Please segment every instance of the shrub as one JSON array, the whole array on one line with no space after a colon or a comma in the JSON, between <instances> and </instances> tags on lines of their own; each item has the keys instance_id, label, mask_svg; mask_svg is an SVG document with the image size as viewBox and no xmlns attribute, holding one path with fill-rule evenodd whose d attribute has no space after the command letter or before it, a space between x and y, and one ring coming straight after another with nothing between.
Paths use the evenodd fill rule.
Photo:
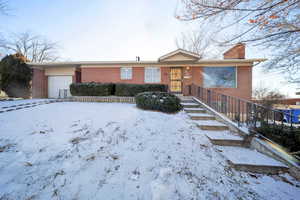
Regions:
<instances>
[{"instance_id":1,"label":"shrub","mask_svg":"<svg viewBox=\"0 0 300 200\"><path fill-rule=\"evenodd\" d=\"M290 126L282 125L278 125L272 124L272 125L265 123L267 122L262 122L261 126L256 128L255 130L263 135L268 138L288 149L291 153L292 152L300 151L300 127L293 127L292 130Z\"/></svg>"},{"instance_id":2,"label":"shrub","mask_svg":"<svg viewBox=\"0 0 300 200\"><path fill-rule=\"evenodd\" d=\"M179 111L182 109L182 105L180 103L180 99L174 95L166 92L144 92L144 93L137 94L135 98L137 107L142 109L160 111L168 113L174 113Z\"/></svg>"},{"instance_id":3,"label":"shrub","mask_svg":"<svg viewBox=\"0 0 300 200\"><path fill-rule=\"evenodd\" d=\"M134 96L140 93L144 92L157 91L162 92L166 92L168 91L168 87L167 85L159 84L129 84L117 83L115 89L115 95L118 96Z\"/></svg>"},{"instance_id":4,"label":"shrub","mask_svg":"<svg viewBox=\"0 0 300 200\"><path fill-rule=\"evenodd\" d=\"M30 96L30 82L32 78L32 70L26 63L26 58L21 54L18 53L16 54L6 56L1 60L0 65L0 90L2 90L10 97L16 97L29 98Z\"/></svg>"},{"instance_id":5,"label":"shrub","mask_svg":"<svg viewBox=\"0 0 300 200\"><path fill-rule=\"evenodd\" d=\"M91 82L89 83L74 83L70 85L70 91L73 96L108 96L113 95L114 89L114 84L112 83L99 83Z\"/></svg>"}]
</instances>

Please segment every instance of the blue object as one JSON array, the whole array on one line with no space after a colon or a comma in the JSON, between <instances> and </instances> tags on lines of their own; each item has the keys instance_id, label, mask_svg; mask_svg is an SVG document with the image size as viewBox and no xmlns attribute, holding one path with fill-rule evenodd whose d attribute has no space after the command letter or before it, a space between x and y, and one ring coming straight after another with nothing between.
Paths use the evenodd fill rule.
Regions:
<instances>
[{"instance_id":1,"label":"blue object","mask_svg":"<svg viewBox=\"0 0 300 200\"><path fill-rule=\"evenodd\" d=\"M290 109L286 110L280 110L284 112L284 121L290 123L290 122L295 123L300 123L299 119L300 117L300 109ZM292 118L291 116L292 114Z\"/></svg>"}]
</instances>

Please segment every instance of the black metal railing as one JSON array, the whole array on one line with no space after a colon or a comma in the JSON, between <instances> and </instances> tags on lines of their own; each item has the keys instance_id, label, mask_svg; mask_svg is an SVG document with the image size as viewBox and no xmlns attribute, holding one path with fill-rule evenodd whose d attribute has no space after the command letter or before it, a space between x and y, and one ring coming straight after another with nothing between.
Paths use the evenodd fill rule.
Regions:
<instances>
[{"instance_id":1,"label":"black metal railing","mask_svg":"<svg viewBox=\"0 0 300 200\"><path fill-rule=\"evenodd\" d=\"M288 126L291 130L296 126L293 122L293 114L289 113L279 110L269 108L247 100L236 97L230 96L220 93L214 91L210 89L204 88L193 84L188 86L188 91L190 95L195 97L204 103L218 112L226 116L233 121L237 123L239 127L244 126L248 127L250 131L256 131L259 126L263 123L268 126L280 127L283 129L287 129Z\"/></svg>"}]
</instances>

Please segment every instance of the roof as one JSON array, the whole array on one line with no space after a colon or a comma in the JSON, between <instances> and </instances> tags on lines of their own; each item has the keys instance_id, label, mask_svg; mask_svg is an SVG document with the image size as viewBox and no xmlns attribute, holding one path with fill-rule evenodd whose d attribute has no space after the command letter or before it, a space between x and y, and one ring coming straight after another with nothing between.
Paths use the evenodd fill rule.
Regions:
<instances>
[{"instance_id":1,"label":"roof","mask_svg":"<svg viewBox=\"0 0 300 200\"><path fill-rule=\"evenodd\" d=\"M176 61L178 62L172 62L164 63L156 61L138 61L140 62L134 61L88 61L68 62L54 62L36 63L28 62L27 64L34 67L34 66L38 66L42 67L43 66L47 67L56 66L69 66L71 67L85 65L164 65L185 64L195 65L216 64L224 64L233 63L231 64L238 63L245 64L247 63L262 62L267 60L265 59L217 59L205 59L194 62L190 62L186 61L182 62Z\"/></svg>"},{"instance_id":2,"label":"roof","mask_svg":"<svg viewBox=\"0 0 300 200\"><path fill-rule=\"evenodd\" d=\"M183 49L178 49L162 56L157 60L160 61L160 62L172 57L173 56L179 54L181 54L187 57L193 58L191 59L194 60L198 60L200 59L200 55L197 54Z\"/></svg>"},{"instance_id":3,"label":"roof","mask_svg":"<svg viewBox=\"0 0 300 200\"><path fill-rule=\"evenodd\" d=\"M38 63L28 62L27 64L33 67L75 67L97 65L97 66L118 65L130 65L134 66L149 65L159 65L163 66L178 65L187 65L191 66L206 65L220 65L233 64L243 66L243 64L252 64L255 62L262 62L267 59L200 59L199 61L200 56L198 54L181 49L176 50L162 56L156 61L82 61L50 62Z\"/></svg>"}]
</instances>

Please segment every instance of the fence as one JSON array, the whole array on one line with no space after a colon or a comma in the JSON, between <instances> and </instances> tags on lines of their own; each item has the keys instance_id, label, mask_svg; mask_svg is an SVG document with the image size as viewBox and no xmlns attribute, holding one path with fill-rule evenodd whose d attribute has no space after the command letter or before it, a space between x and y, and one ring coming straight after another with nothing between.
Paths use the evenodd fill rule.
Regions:
<instances>
[{"instance_id":1,"label":"fence","mask_svg":"<svg viewBox=\"0 0 300 200\"><path fill-rule=\"evenodd\" d=\"M188 91L189 95L193 96L209 106L218 112L224 114L230 119L238 124L238 126L247 126L250 131L257 132L257 128L263 124L268 126L272 126L278 128L286 129L289 128L291 132L295 126L298 126L293 123L293 115L282 111L265 107L247 100L222 94L209 89L207 89L193 84L188 86Z\"/></svg>"}]
</instances>

